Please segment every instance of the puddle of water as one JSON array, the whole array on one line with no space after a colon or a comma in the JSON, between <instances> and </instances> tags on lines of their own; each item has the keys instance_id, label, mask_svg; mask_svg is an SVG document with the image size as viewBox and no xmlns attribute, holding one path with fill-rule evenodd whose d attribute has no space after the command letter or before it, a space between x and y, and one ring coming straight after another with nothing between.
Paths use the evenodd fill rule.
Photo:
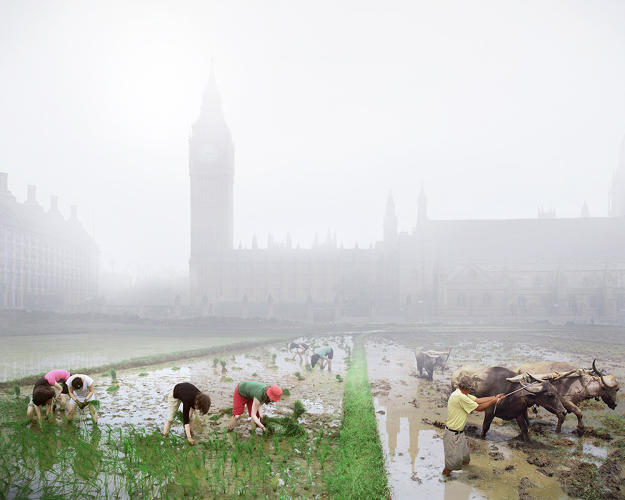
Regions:
<instances>
[{"instance_id":1,"label":"puddle of water","mask_svg":"<svg viewBox=\"0 0 625 500\"><path fill-rule=\"evenodd\" d=\"M586 442L582 443L582 449L583 453L591 455L595 458L605 460L607 457L608 451L606 447L595 446L594 444Z\"/></svg>"},{"instance_id":2,"label":"puddle of water","mask_svg":"<svg viewBox=\"0 0 625 500\"><path fill-rule=\"evenodd\" d=\"M410 498L421 497L430 499L458 500L491 498L498 499L517 499L519 495L518 488L521 478L528 477L537 488L531 488L526 491L537 498L552 500L567 498L556 479L547 477L537 472L536 467L527 463L525 454L518 450L509 448L505 443L519 432L510 425L502 425L496 420L490 430L487 441L471 440L477 449L471 451L471 464L461 471L453 472L453 479L443 479L441 474L444 463L442 431L424 423L423 419L444 421L446 417L446 392L441 386L409 375L415 371L413 351L406 348L381 341L367 343L367 362L381 440L386 454L386 465L393 498ZM483 415L470 415L470 423L480 426ZM448 385L449 376L448 372L435 378ZM503 459L497 460L489 456L489 452L501 452ZM509 471L504 470L508 466L514 466ZM392 361L387 363L384 358Z\"/></svg>"}]
</instances>

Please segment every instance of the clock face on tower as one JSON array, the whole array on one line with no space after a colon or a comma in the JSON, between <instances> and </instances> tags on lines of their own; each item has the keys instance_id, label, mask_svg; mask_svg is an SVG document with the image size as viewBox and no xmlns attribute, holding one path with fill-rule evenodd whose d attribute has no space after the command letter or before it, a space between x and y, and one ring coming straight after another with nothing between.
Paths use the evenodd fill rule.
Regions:
<instances>
[{"instance_id":1,"label":"clock face on tower","mask_svg":"<svg viewBox=\"0 0 625 500\"><path fill-rule=\"evenodd\" d=\"M202 162L208 163L213 162L217 159L217 149L214 144L201 144L198 148L198 159Z\"/></svg>"}]
</instances>

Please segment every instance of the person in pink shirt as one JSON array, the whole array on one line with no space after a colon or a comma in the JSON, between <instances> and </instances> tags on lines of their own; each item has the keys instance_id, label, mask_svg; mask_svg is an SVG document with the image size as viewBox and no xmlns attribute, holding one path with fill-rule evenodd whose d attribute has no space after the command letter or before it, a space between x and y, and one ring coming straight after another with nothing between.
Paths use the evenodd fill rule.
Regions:
<instances>
[{"instance_id":1,"label":"person in pink shirt","mask_svg":"<svg viewBox=\"0 0 625 500\"><path fill-rule=\"evenodd\" d=\"M70 374L68 370L56 369L48 372L44 377L51 386L55 386L61 393L62 388L59 382L64 383L70 378Z\"/></svg>"},{"instance_id":2,"label":"person in pink shirt","mask_svg":"<svg viewBox=\"0 0 625 500\"><path fill-rule=\"evenodd\" d=\"M58 391L55 396L55 401L59 401L61 410L64 410L66 401L65 395L68 395L68 389L65 383L70 377L70 371L60 369L56 369L48 372L43 378L38 380L35 384L35 386L40 385L47 384L54 387Z\"/></svg>"}]
</instances>

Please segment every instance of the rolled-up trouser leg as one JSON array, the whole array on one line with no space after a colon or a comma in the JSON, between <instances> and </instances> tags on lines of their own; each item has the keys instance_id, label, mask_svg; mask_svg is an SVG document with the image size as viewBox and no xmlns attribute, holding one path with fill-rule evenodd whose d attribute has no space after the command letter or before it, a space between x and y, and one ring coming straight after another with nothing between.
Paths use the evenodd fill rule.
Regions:
<instances>
[{"instance_id":1,"label":"rolled-up trouser leg","mask_svg":"<svg viewBox=\"0 0 625 500\"><path fill-rule=\"evenodd\" d=\"M470 451L468 443L468 441L465 434L463 433L461 434L461 438L463 449L463 462L467 462L466 463L470 462Z\"/></svg>"},{"instance_id":2,"label":"rolled-up trouser leg","mask_svg":"<svg viewBox=\"0 0 625 500\"><path fill-rule=\"evenodd\" d=\"M449 470L460 470L462 467L462 460L468 461L469 457L469 453L468 444L466 440L466 436L462 433L457 434L445 429L443 436L443 440L445 460L445 468Z\"/></svg>"}]
</instances>

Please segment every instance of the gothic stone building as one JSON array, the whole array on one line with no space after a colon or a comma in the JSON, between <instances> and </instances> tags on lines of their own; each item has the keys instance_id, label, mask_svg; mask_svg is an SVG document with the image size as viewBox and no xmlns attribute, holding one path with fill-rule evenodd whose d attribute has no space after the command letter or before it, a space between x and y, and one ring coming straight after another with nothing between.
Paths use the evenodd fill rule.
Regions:
<instances>
[{"instance_id":1,"label":"gothic stone building","mask_svg":"<svg viewBox=\"0 0 625 500\"><path fill-rule=\"evenodd\" d=\"M52 196L50 209L46 212L36 200L36 186L28 186L27 201L19 204L8 188L7 173L0 173L0 309L48 310L69 312L78 311L91 299L95 298L97 291L97 266L98 252L95 244L78 220L76 207L72 206L70 219L65 219L59 211L56 197Z\"/></svg>"},{"instance_id":2,"label":"gothic stone building","mask_svg":"<svg viewBox=\"0 0 625 500\"><path fill-rule=\"evenodd\" d=\"M426 198L422 189L414 229L409 232L398 232L393 198L389 197L382 223L383 239L368 248L338 248L334 237L309 249L292 248L290 241L280 244L271 241L261 250L255 241L250 249L233 248L233 212L234 150L231 134L224 118L215 79L212 74L204 95L200 116L193 126L189 146L189 163L191 194L191 231L190 290L192 307L200 314L270 317L331 321L346 317L405 318L422 321L431 320L496 318L517 320L547 318L584 321L625 318L625 164L620 165L613 184L611 217L590 217L585 205L579 217L565 219L543 214L534 219L504 220L432 220L428 217Z\"/></svg>"}]
</instances>

